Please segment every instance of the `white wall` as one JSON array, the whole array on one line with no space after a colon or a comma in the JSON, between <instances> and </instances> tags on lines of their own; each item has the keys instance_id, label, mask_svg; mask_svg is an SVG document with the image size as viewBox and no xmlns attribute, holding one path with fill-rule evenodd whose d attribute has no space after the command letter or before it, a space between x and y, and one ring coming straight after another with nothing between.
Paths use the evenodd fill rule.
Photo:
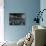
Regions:
<instances>
[{"instance_id":1,"label":"white wall","mask_svg":"<svg viewBox=\"0 0 46 46\"><path fill-rule=\"evenodd\" d=\"M4 4L4 2L3 4L4 0L0 0L0 42L4 41L4 7L3 9Z\"/></svg>"},{"instance_id":2,"label":"white wall","mask_svg":"<svg viewBox=\"0 0 46 46\"><path fill-rule=\"evenodd\" d=\"M40 0L40 7L41 11L44 9L46 9L46 0ZM40 25L42 25L46 27L46 11L44 11L42 16L43 18L43 23L41 20Z\"/></svg>"}]
</instances>

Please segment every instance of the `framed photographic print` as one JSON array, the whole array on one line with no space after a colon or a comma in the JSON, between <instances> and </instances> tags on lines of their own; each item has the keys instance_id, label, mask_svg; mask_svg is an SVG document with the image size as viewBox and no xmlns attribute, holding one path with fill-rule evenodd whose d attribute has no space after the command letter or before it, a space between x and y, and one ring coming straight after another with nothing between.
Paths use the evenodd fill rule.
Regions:
<instances>
[{"instance_id":1,"label":"framed photographic print","mask_svg":"<svg viewBox=\"0 0 46 46\"><path fill-rule=\"evenodd\" d=\"M24 13L9 13L9 25L25 25L25 17Z\"/></svg>"}]
</instances>

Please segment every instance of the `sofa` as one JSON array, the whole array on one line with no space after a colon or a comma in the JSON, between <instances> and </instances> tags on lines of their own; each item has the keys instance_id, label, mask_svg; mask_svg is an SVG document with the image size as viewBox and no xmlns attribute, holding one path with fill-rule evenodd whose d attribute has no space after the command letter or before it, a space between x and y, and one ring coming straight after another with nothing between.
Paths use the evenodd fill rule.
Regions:
<instances>
[{"instance_id":1,"label":"sofa","mask_svg":"<svg viewBox=\"0 0 46 46\"><path fill-rule=\"evenodd\" d=\"M43 26L38 25L34 25L33 27L32 25L32 33L34 36L34 41L32 45L33 46L46 46L46 28Z\"/></svg>"},{"instance_id":2,"label":"sofa","mask_svg":"<svg viewBox=\"0 0 46 46\"><path fill-rule=\"evenodd\" d=\"M32 34L34 37L33 36L34 39L31 45L32 46L46 46L46 28L42 27L44 26L35 25L33 26L32 27ZM24 39L22 39L24 38L20 39L17 43L18 46L22 46L21 42L22 44Z\"/></svg>"},{"instance_id":3,"label":"sofa","mask_svg":"<svg viewBox=\"0 0 46 46\"><path fill-rule=\"evenodd\" d=\"M31 32L33 36L33 41L32 44L30 46L46 46L46 28L43 27L44 26L34 25L34 26L32 26L32 32ZM3 46L23 46L23 44L26 37L21 38L19 41L17 41L17 43L16 42L6 42L6 44L3 44ZM29 45L28 46L29 46Z\"/></svg>"}]
</instances>

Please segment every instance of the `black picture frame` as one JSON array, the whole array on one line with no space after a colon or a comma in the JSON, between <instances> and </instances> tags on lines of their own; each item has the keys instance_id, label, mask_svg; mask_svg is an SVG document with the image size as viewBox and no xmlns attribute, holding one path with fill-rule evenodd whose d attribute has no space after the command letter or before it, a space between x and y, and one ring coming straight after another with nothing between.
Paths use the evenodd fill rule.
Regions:
<instances>
[{"instance_id":1,"label":"black picture frame","mask_svg":"<svg viewBox=\"0 0 46 46\"><path fill-rule=\"evenodd\" d=\"M25 17L24 13L9 13L9 25L25 25Z\"/></svg>"}]
</instances>

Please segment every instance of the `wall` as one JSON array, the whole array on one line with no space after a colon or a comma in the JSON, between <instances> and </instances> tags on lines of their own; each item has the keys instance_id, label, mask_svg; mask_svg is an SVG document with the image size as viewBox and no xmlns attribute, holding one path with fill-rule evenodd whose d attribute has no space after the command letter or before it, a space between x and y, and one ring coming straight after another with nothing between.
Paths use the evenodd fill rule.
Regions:
<instances>
[{"instance_id":1,"label":"wall","mask_svg":"<svg viewBox=\"0 0 46 46\"><path fill-rule=\"evenodd\" d=\"M43 12L42 18L43 16L43 23L41 20L40 25L46 26L46 10ZM41 0L40 3L41 1L40 6L41 11L44 9L46 9L46 4L46 0Z\"/></svg>"},{"instance_id":2,"label":"wall","mask_svg":"<svg viewBox=\"0 0 46 46\"><path fill-rule=\"evenodd\" d=\"M4 7L3 0L0 0L0 42L4 41L4 10L3 5Z\"/></svg>"},{"instance_id":3,"label":"wall","mask_svg":"<svg viewBox=\"0 0 46 46\"><path fill-rule=\"evenodd\" d=\"M33 20L34 18L34 17L38 16L34 13L38 11L39 11L40 7L40 0L4 0L4 30L5 40L10 41L17 41L21 38L25 36L28 32L32 30L32 24L34 24ZM9 23L9 13L12 13L10 12L15 12L16 13L20 12L25 13L26 19L26 25L24 26L10 26Z\"/></svg>"}]
</instances>

